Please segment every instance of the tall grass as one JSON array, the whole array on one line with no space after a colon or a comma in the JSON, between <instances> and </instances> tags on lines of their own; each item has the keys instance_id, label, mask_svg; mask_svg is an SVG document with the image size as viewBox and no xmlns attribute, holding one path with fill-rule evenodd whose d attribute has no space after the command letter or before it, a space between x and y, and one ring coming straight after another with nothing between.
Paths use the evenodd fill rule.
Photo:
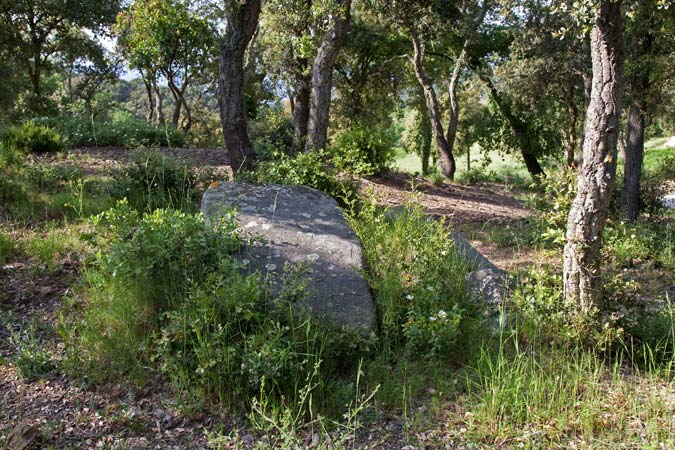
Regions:
<instances>
[{"instance_id":1,"label":"tall grass","mask_svg":"<svg viewBox=\"0 0 675 450\"><path fill-rule=\"evenodd\" d=\"M672 446L675 442L672 434L675 430L672 360L665 364L649 357L651 350L643 347L640 352L646 358L641 361L633 360L629 353L622 353L612 359L594 349L551 346L525 347L518 342L517 333L502 335L495 349L484 347L471 375L467 379L467 389L472 399L471 436L484 442L492 443L509 442L509 447L528 448L550 448L566 444L588 448L660 448ZM628 368L643 366L647 368L633 371Z\"/></svg>"}]
</instances>

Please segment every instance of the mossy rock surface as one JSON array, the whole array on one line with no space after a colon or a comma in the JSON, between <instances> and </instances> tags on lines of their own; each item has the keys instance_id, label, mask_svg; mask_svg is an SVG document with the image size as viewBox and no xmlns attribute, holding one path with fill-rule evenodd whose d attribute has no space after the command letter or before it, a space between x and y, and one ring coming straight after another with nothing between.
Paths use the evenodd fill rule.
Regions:
<instances>
[{"instance_id":1,"label":"mossy rock surface","mask_svg":"<svg viewBox=\"0 0 675 450\"><path fill-rule=\"evenodd\" d=\"M305 292L302 302L311 312L340 326L354 329L360 332L370 333L374 331L376 322L375 307L367 282L360 274L364 268L363 252L359 239L347 223L336 201L321 191L304 186L260 185L238 182L213 183L203 196L201 210L209 220L216 220L234 209L240 235L253 240L237 256L249 271L260 271L270 280L273 297L294 289L284 271L295 267L296 277L292 282L297 286L297 276L303 277Z\"/></svg>"}]
</instances>

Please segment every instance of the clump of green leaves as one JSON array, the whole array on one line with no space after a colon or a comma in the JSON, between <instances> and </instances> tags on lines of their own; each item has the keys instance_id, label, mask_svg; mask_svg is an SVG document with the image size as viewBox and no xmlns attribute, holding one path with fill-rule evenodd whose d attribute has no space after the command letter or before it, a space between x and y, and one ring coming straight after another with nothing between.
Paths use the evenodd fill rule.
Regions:
<instances>
[{"instance_id":1,"label":"clump of green leaves","mask_svg":"<svg viewBox=\"0 0 675 450\"><path fill-rule=\"evenodd\" d=\"M157 327L162 313L179 305L193 286L204 281L208 274L219 271L222 266L232 264L228 255L238 247L239 242L234 233L233 221L210 225L201 216L166 210L157 210L143 217L129 206L125 200L115 207L94 218L92 224L98 233L85 236L100 246L92 268L86 274L83 311L75 334L67 337L72 347L80 352L80 358L89 361L95 368L110 365L114 369L123 371L132 369L149 356L148 340ZM73 331L73 327L63 328Z\"/></svg>"},{"instance_id":2,"label":"clump of green leaves","mask_svg":"<svg viewBox=\"0 0 675 450\"><path fill-rule=\"evenodd\" d=\"M121 183L130 183L128 196L130 203L139 210L150 211L159 208L170 208L188 211L195 211L199 178L196 170L192 165L161 154L155 151L143 152L134 155L133 164L122 173Z\"/></svg>"},{"instance_id":3,"label":"clump of green leaves","mask_svg":"<svg viewBox=\"0 0 675 450\"><path fill-rule=\"evenodd\" d=\"M255 171L243 174L243 178L257 183L272 183L309 186L322 191L345 203L349 203L355 196L354 186L347 180L339 178L336 170L326 162L331 158L326 152L316 152L306 153L305 152L290 156L277 152L272 160L260 163Z\"/></svg>"},{"instance_id":4,"label":"clump of green leaves","mask_svg":"<svg viewBox=\"0 0 675 450\"><path fill-rule=\"evenodd\" d=\"M456 348L476 325L476 309L467 301L465 278L469 268L457 253L445 223L429 220L420 209L410 206L395 213L386 214L372 202L363 206L357 217L352 218L351 222L364 245L371 286L375 289L377 306L380 312L380 329L385 341L394 347L402 345L413 354L433 358L449 359L456 356Z\"/></svg>"},{"instance_id":5,"label":"clump of green leaves","mask_svg":"<svg viewBox=\"0 0 675 450\"><path fill-rule=\"evenodd\" d=\"M55 366L51 356L38 337L35 326L31 324L26 329L21 332L12 333L10 340L15 348L15 352L12 356L11 363L16 367L21 378L29 382L44 376L53 370Z\"/></svg>"},{"instance_id":6,"label":"clump of green leaves","mask_svg":"<svg viewBox=\"0 0 675 450\"><path fill-rule=\"evenodd\" d=\"M358 175L374 175L386 171L394 160L393 138L387 129L373 128L357 124L339 133L332 144L333 161L337 168Z\"/></svg>"},{"instance_id":7,"label":"clump of green leaves","mask_svg":"<svg viewBox=\"0 0 675 450\"><path fill-rule=\"evenodd\" d=\"M48 126L35 124L34 122L26 122L21 125L12 126L2 131L0 138L9 147L23 153L55 153L63 150L64 146L63 139L59 133Z\"/></svg>"}]
</instances>

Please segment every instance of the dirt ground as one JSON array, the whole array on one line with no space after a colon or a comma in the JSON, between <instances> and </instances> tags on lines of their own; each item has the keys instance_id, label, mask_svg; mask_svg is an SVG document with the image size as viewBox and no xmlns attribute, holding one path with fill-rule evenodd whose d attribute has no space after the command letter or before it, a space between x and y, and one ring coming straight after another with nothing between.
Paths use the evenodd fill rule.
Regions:
<instances>
[{"instance_id":1,"label":"dirt ground","mask_svg":"<svg viewBox=\"0 0 675 450\"><path fill-rule=\"evenodd\" d=\"M21 381L15 367L2 363L0 370L0 447L6 441L13 428L20 423L36 426L42 436L34 448L85 449L94 448L163 449L207 448L207 430L227 433L241 428L235 443L223 443L221 448L249 448L264 437L249 433L225 417L206 415L184 410L171 394L170 388L159 381L150 389L134 391L124 386L110 385L93 389L73 383L55 369L47 377L31 382ZM408 203L412 191L416 191L415 201L434 217L446 217L453 226L466 236L480 236L480 229L486 224L506 224L529 219L530 212L512 193L497 183L466 186L455 184L434 185L423 179L401 174L392 174L362 180L362 189L371 189L385 204L392 205ZM0 268L0 302L3 310L0 320L0 357L9 358L15 346L10 339L32 323L40 324L37 333L51 336L54 343L60 302L67 296L77 268L78 261L64 261L56 271L48 273L30 265L29 261L14 261ZM354 448L400 449L455 448L442 429L419 433L404 430L401 419L384 414L376 423L367 426L358 436ZM79 149L63 157L43 157L43 163L80 166L87 175L104 174L129 162L131 153L121 148ZM193 161L197 166L214 168L222 173L227 172L227 158L223 149L162 149L161 153ZM498 266L509 269L531 264L530 256L517 250L500 248L473 238L472 243ZM312 447L317 437L309 433L306 437L307 447ZM54 344L53 355L62 354L62 344Z\"/></svg>"}]
</instances>

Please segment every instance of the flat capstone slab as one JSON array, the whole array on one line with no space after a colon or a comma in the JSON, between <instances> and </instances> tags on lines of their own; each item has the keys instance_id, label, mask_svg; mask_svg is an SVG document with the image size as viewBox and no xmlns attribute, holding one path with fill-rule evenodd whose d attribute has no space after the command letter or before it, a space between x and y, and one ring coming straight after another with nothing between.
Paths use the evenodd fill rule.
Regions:
<instances>
[{"instance_id":1,"label":"flat capstone slab","mask_svg":"<svg viewBox=\"0 0 675 450\"><path fill-rule=\"evenodd\" d=\"M363 251L359 240L355 233L348 225L336 201L321 191L304 186L258 185L241 182L217 182L212 184L203 196L201 210L207 219L216 220L234 210L240 236L252 240L236 256L250 272L259 271L271 281L270 288L273 297L284 291L284 285L290 278L284 275L285 267L301 267L300 272L305 279L306 293L303 302L311 312L342 327L349 327L361 333L374 332L376 320L375 307L368 284L359 272L363 270Z\"/></svg>"}]
</instances>

